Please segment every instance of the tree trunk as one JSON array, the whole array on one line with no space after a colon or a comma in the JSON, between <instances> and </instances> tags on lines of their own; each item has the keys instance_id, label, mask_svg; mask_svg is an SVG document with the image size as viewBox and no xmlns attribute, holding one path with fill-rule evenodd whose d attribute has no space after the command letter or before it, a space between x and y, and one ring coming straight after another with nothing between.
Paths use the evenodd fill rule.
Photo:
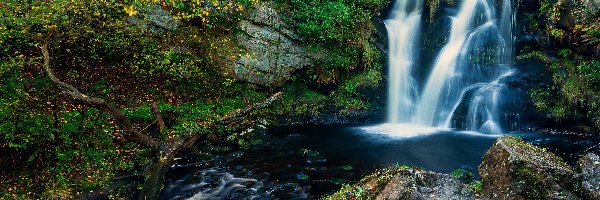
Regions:
<instances>
[{"instance_id":1,"label":"tree trunk","mask_svg":"<svg viewBox=\"0 0 600 200\"><path fill-rule=\"evenodd\" d=\"M40 47L44 58L43 66L49 77L53 82L62 88L63 92L67 94L74 99L86 105L93 107L110 114L125 132L124 138L128 141L156 147L161 147L157 161L151 164L149 168L145 173L145 182L142 191L139 196L139 200L157 199L162 189L165 176L168 171L168 167L171 163L176 155L184 149L192 146L201 136L210 132L215 125L226 126L231 125L243 120L244 116L253 110L257 109L261 109L271 105L281 94L281 92L277 92L262 102L250 105L243 109L238 109L231 112L215 121L205 122L196 122L201 126L206 128L203 131L184 136L180 136L168 141L159 141L134 129L131 123L121 110L107 103L104 99L88 96L82 93L73 86L59 80L54 74L50 65L50 55L47 46L47 42L42 42ZM157 119L158 126L160 127L161 131L165 129L165 125L157 105L153 102L152 109Z\"/></svg>"},{"instance_id":2,"label":"tree trunk","mask_svg":"<svg viewBox=\"0 0 600 200\"><path fill-rule=\"evenodd\" d=\"M223 122L223 126L227 126L237 122L237 118L242 118L251 111L257 109L261 109L271 105L274 101L278 99L282 92L278 92L262 102L250 105L243 109L238 109L231 112L216 121L206 122L198 122L201 126L206 127L205 132L200 132L185 136L182 136L169 143L162 143L165 147L160 152L158 160L150 166L149 170L146 173L146 177L144 186L139 196L139 200L157 199L162 189L165 176L168 171L168 167L174 159L177 154L183 150L192 146L201 136L209 133L212 128L219 122Z\"/></svg>"},{"instance_id":3,"label":"tree trunk","mask_svg":"<svg viewBox=\"0 0 600 200\"><path fill-rule=\"evenodd\" d=\"M51 68L50 63L50 55L47 46L47 42L43 42L40 47L44 58L43 66L49 78L57 85L62 88L63 92L67 94L76 100L86 105L96 108L100 109L108 113L114 118L121 128L125 130L124 136L127 140L150 146L158 146L159 143L157 141L150 137L141 133L134 129L131 123L121 110L107 103L104 99L93 97L88 96L82 93L77 89L73 86L64 82L60 81L54 74Z\"/></svg>"}]
</instances>

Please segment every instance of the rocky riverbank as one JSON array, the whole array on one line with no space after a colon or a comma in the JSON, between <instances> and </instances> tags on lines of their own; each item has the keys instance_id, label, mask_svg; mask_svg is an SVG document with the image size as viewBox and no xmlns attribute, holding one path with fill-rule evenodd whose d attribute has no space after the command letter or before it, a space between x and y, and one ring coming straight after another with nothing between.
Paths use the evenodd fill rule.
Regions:
<instances>
[{"instance_id":1,"label":"rocky riverbank","mask_svg":"<svg viewBox=\"0 0 600 200\"><path fill-rule=\"evenodd\" d=\"M396 166L378 171L364 178L354 185L348 185L325 199L600 199L600 159L597 155L590 153L580 159L577 166L569 166L559 157L541 148L528 144L517 138L511 137L503 137L498 139L486 154L479 168L482 182L474 181L467 183L456 175L442 174L404 166Z\"/></svg>"}]
</instances>

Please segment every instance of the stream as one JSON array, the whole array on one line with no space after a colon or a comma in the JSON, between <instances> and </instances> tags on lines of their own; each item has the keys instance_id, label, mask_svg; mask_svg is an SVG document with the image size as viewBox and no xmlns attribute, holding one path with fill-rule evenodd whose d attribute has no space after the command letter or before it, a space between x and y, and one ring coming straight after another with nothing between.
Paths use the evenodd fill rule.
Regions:
<instances>
[{"instance_id":1,"label":"stream","mask_svg":"<svg viewBox=\"0 0 600 200\"><path fill-rule=\"evenodd\" d=\"M430 133L407 137L375 133L363 127L348 127L328 125L318 126L289 126L272 129L267 135L271 138L262 145L244 152L234 152L208 160L200 161L196 159L182 159L174 166L188 166L170 172L160 199L316 199L336 191L344 184L354 182L376 169L396 164L406 165L443 173L449 173L460 168L470 172L477 178L477 168L487 150L500 135L489 135L471 132L448 130L441 130ZM585 153L600 153L600 140L586 139L573 136L522 131L507 134L521 138L527 142L543 147L556 154L572 165Z\"/></svg>"},{"instance_id":2,"label":"stream","mask_svg":"<svg viewBox=\"0 0 600 200\"><path fill-rule=\"evenodd\" d=\"M478 177L477 169L486 151L502 133L522 138L526 142L545 148L563 158L567 163L574 165L583 154L600 152L600 140L569 135L545 133L533 131L510 131L531 127L530 123L541 121L525 108L531 108L529 89L516 82L523 75L518 68L531 70L532 66L519 66L514 64L514 51L516 16L512 0L493 1L487 0L462 0L443 12L450 19L445 26L449 28L447 38L436 57L421 57L424 51L421 47L427 40L420 38L432 27L424 26L424 0L403 1L396 0L391 6L383 23L387 31L388 69L386 76L387 88L387 122L376 126L354 127L329 125L311 126L289 126L270 129L265 143L250 150L222 155L206 161L183 158L174 166L188 166L171 171L160 199L315 199L334 192L346 184L352 183L376 169L398 164L411 166L442 173L450 173L460 168L472 173L474 179Z\"/></svg>"}]
</instances>

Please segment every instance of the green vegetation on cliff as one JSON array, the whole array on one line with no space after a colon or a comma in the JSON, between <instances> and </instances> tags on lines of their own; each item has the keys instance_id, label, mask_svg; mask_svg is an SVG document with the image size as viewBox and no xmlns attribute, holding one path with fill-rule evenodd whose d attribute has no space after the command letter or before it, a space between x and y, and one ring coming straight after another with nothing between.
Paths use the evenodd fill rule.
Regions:
<instances>
[{"instance_id":1,"label":"green vegetation on cliff","mask_svg":"<svg viewBox=\"0 0 600 200\"><path fill-rule=\"evenodd\" d=\"M301 88L298 84L287 85L285 90L293 90L295 94L299 92L303 94L291 96L284 92L284 96L288 99L280 111L293 110L294 115L305 116L312 116L326 114L321 112L332 112L337 115L348 116L373 109L377 100L372 96L365 95L369 93L376 93L383 77L382 73L383 55L374 44L381 38L372 19L380 15L380 10L390 2L386 0L352 1L346 0L325 1L313 0L306 1L300 0L276 0L278 9L286 11L285 19L302 38L302 42L306 45L314 65L295 76L299 83L316 87ZM316 90L329 90L322 93Z\"/></svg>"},{"instance_id":2,"label":"green vegetation on cliff","mask_svg":"<svg viewBox=\"0 0 600 200\"><path fill-rule=\"evenodd\" d=\"M600 97L598 93L600 90L600 60L594 59L590 60L583 56L572 53L566 53L550 63L549 64L550 68L553 72L553 76L554 85L535 89L531 93L535 104L538 108L549 111L558 118L562 118L570 116L581 116L590 119L596 126L600 127ZM561 52L570 52L567 48Z\"/></svg>"},{"instance_id":3,"label":"green vegetation on cliff","mask_svg":"<svg viewBox=\"0 0 600 200\"><path fill-rule=\"evenodd\" d=\"M289 12L288 20L303 37L315 59L316 66L310 74L310 78L322 84L339 82L345 79L351 72L359 70L372 68L379 69L381 66L381 52L375 47L374 42L377 37L376 33L377 31L372 21L372 18L379 15L379 10L389 2L381 0L354 1L344 0L326 1L314 0L277 0L281 8Z\"/></svg>"},{"instance_id":4,"label":"green vegetation on cliff","mask_svg":"<svg viewBox=\"0 0 600 200\"><path fill-rule=\"evenodd\" d=\"M546 63L552 75L553 84L540 86L530 93L537 108L550 112L557 118L563 118L588 119L596 128L600 128L600 88L600 60L598 56L600 52L600 30L598 6L594 1L546 0L540 2L538 10L529 11L524 14L528 20L528 28L539 37L538 42L543 47L525 47L533 51L525 52L516 58L521 59L536 58Z\"/></svg>"}]
</instances>

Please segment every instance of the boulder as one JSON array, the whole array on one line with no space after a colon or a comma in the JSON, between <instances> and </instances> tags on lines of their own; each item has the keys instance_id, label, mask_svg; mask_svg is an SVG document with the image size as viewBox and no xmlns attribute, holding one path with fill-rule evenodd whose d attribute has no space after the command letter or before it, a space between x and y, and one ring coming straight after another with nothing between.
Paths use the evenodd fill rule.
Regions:
<instances>
[{"instance_id":1,"label":"boulder","mask_svg":"<svg viewBox=\"0 0 600 200\"><path fill-rule=\"evenodd\" d=\"M545 150L526 143L519 139L512 137L503 137L498 139L490 149L485 154L483 161L479 167L479 171L483 185L483 190L485 199L580 199L573 193L577 190L578 182L575 171L569 166L559 157Z\"/></svg>"},{"instance_id":2,"label":"boulder","mask_svg":"<svg viewBox=\"0 0 600 200\"><path fill-rule=\"evenodd\" d=\"M600 156L590 153L579 159L578 164L579 177L581 178L581 194L585 197L589 199L595 199L600 200Z\"/></svg>"},{"instance_id":3,"label":"boulder","mask_svg":"<svg viewBox=\"0 0 600 200\"><path fill-rule=\"evenodd\" d=\"M411 169L404 172L396 174L394 178L388 183L376 198L376 199L381 200L412 199L416 200L427 199L445 199L462 200L475 199L474 194L469 187L465 185L451 175L419 170Z\"/></svg>"},{"instance_id":4,"label":"boulder","mask_svg":"<svg viewBox=\"0 0 600 200\"><path fill-rule=\"evenodd\" d=\"M236 77L240 80L263 86L280 86L291 76L292 72L312 63L305 48L298 44L299 37L293 33L283 21L275 9L271 8L265 3L260 3L249 17L239 22L237 27L243 32L235 39L246 49L246 54L239 57L239 60L232 67L235 72Z\"/></svg>"},{"instance_id":5,"label":"boulder","mask_svg":"<svg viewBox=\"0 0 600 200\"><path fill-rule=\"evenodd\" d=\"M380 170L366 177L356 184L351 186L346 186L336 193L324 198L329 200L350 199L366 199L389 200L405 200L409 199L413 200L442 199L465 200L476 199L474 193L469 186L464 184L459 180L451 175L438 173L402 166L396 166Z\"/></svg>"}]
</instances>

